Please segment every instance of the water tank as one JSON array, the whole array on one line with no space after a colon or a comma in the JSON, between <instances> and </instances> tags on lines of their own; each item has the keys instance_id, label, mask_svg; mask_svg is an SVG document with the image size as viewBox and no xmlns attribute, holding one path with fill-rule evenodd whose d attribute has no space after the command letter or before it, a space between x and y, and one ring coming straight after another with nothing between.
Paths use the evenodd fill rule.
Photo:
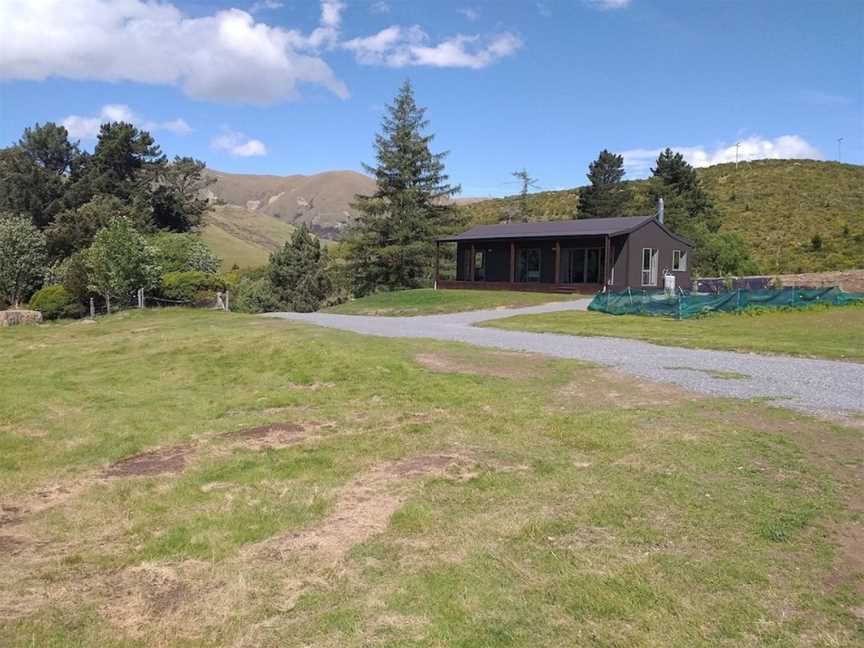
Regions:
<instances>
[{"instance_id":1,"label":"water tank","mask_svg":"<svg viewBox=\"0 0 864 648\"><path fill-rule=\"evenodd\" d=\"M666 274L664 277L664 290L667 295L673 295L675 292L676 284L676 280L674 274Z\"/></svg>"}]
</instances>

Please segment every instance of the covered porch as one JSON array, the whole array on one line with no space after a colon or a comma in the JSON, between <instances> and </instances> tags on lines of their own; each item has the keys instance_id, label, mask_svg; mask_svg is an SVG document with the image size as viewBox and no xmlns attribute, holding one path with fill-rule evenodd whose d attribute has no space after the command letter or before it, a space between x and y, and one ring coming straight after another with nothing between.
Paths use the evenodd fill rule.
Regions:
<instances>
[{"instance_id":1,"label":"covered porch","mask_svg":"<svg viewBox=\"0 0 864 648\"><path fill-rule=\"evenodd\" d=\"M441 289L513 290L564 293L585 293L596 292L611 284L615 260L621 248L611 236L566 236L553 238L475 239L471 240L443 239L437 241L435 271L435 286ZM442 277L441 266L441 244L456 243L455 266Z\"/></svg>"}]
</instances>

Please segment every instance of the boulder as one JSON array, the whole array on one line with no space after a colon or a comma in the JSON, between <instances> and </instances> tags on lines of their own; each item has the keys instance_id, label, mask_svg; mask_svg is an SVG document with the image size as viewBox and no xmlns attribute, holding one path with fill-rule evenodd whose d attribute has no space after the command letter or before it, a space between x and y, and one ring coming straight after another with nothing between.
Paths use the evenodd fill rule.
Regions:
<instances>
[{"instance_id":1,"label":"boulder","mask_svg":"<svg viewBox=\"0 0 864 648\"><path fill-rule=\"evenodd\" d=\"M43 320L41 312L32 310L20 310L17 309L13 310L0 311L0 327L11 326L19 324L40 324Z\"/></svg>"}]
</instances>

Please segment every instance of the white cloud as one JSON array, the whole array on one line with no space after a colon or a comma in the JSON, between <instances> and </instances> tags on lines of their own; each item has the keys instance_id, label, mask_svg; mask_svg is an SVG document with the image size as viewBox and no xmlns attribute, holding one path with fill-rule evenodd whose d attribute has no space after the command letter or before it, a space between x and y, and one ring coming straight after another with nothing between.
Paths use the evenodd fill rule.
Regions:
<instances>
[{"instance_id":1,"label":"white cloud","mask_svg":"<svg viewBox=\"0 0 864 648\"><path fill-rule=\"evenodd\" d=\"M461 14L467 19L471 21L475 21L479 19L480 15L478 10L470 7L456 10Z\"/></svg>"},{"instance_id":2,"label":"white cloud","mask_svg":"<svg viewBox=\"0 0 864 648\"><path fill-rule=\"evenodd\" d=\"M211 142L211 147L217 150L226 152L231 155L241 157L262 156L267 155L267 149L264 143L257 139L250 138L243 133L235 131L226 128L222 134L214 138Z\"/></svg>"},{"instance_id":3,"label":"white cloud","mask_svg":"<svg viewBox=\"0 0 864 648\"><path fill-rule=\"evenodd\" d=\"M623 9L628 7L631 3L631 0L586 0L587 4L596 9L603 11Z\"/></svg>"},{"instance_id":4,"label":"white cloud","mask_svg":"<svg viewBox=\"0 0 864 648\"><path fill-rule=\"evenodd\" d=\"M182 118L161 122L142 119L131 110L127 104L109 104L102 107L98 115L88 116L70 115L64 118L61 123L67 130L72 139L95 139L98 135L101 125L105 123L121 121L131 123L146 131L168 131L180 136L190 133L192 129Z\"/></svg>"},{"instance_id":5,"label":"white cloud","mask_svg":"<svg viewBox=\"0 0 864 648\"><path fill-rule=\"evenodd\" d=\"M121 81L180 86L186 94L197 99L264 104L296 97L298 83L320 84L344 99L349 91L319 56L298 51L328 43L340 24L343 3L325 0L322 4L322 24L311 36L258 22L248 13L235 8L196 18L185 16L174 4L126 0L111 2L105 0L3 0L0 4L0 79L23 79L40 80L53 76L82 80Z\"/></svg>"},{"instance_id":6,"label":"white cloud","mask_svg":"<svg viewBox=\"0 0 864 648\"><path fill-rule=\"evenodd\" d=\"M391 8L389 4L386 0L378 0L374 2L369 6L370 12L376 14L386 14L390 12Z\"/></svg>"},{"instance_id":7,"label":"white cloud","mask_svg":"<svg viewBox=\"0 0 864 648\"><path fill-rule=\"evenodd\" d=\"M260 0L253 3L249 9L249 13L254 14L259 13L263 11L276 10L283 7L284 3L277 0Z\"/></svg>"},{"instance_id":8,"label":"white cloud","mask_svg":"<svg viewBox=\"0 0 864 648\"><path fill-rule=\"evenodd\" d=\"M751 136L738 142L738 160L743 161L766 159L824 159L823 154L799 135L785 135L772 139L768 139L757 136ZM674 151L682 153L686 161L695 167L702 167L729 162L736 162L736 147L734 143L730 145L724 144L712 149L701 146L687 146L669 147ZM628 175L638 177L648 175L662 149L632 149L621 152Z\"/></svg>"},{"instance_id":9,"label":"white cloud","mask_svg":"<svg viewBox=\"0 0 864 648\"><path fill-rule=\"evenodd\" d=\"M469 36L458 34L433 45L428 44L430 39L419 25L409 27L391 26L369 37L356 38L343 43L343 47L353 52L358 62L369 65L385 65L391 67L420 66L442 67L483 68L517 51L522 45L522 41L515 34L504 32L485 39L477 35Z\"/></svg>"}]
</instances>

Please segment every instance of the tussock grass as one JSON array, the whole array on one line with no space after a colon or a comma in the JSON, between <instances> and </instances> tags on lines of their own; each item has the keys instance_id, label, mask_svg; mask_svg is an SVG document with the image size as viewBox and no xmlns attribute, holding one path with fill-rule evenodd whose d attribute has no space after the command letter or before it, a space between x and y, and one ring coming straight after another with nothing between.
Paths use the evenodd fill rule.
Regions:
<instances>
[{"instance_id":1,"label":"tussock grass","mask_svg":"<svg viewBox=\"0 0 864 648\"><path fill-rule=\"evenodd\" d=\"M426 341L381 339L240 315L176 310L115 315L92 326L69 323L0 332L0 342L14 371L0 373L0 537L15 537L0 554L0 645L544 646L581 645L851 645L860 640L861 582L850 567L861 517L854 510L863 445L861 433L759 404L696 397L671 389L636 389L631 379L582 364ZM190 445L184 470L137 477L100 477L111 464L141 451ZM290 423L310 432L288 444L247 443L233 432L279 422ZM417 357L457 359L429 368Z\"/></svg>"}]
</instances>

